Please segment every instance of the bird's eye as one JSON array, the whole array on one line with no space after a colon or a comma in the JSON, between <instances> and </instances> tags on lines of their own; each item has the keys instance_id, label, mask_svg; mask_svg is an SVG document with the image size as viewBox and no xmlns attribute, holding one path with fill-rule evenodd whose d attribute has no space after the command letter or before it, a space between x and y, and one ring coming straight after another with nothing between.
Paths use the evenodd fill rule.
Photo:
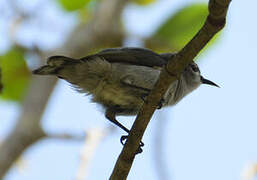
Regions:
<instances>
[{"instance_id":1,"label":"bird's eye","mask_svg":"<svg viewBox=\"0 0 257 180\"><path fill-rule=\"evenodd\" d=\"M199 69L197 65L195 64L191 64L191 67L194 72L199 72Z\"/></svg>"}]
</instances>

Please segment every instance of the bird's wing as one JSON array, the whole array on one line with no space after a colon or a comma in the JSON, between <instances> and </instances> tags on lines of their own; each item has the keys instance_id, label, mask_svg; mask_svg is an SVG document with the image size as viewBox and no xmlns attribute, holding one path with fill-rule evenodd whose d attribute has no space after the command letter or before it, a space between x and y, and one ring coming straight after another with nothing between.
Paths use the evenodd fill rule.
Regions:
<instances>
[{"instance_id":1,"label":"bird's wing","mask_svg":"<svg viewBox=\"0 0 257 180\"><path fill-rule=\"evenodd\" d=\"M79 59L82 60L86 60L90 59L94 56L102 57L103 58L107 61L113 63L123 63L135 65L153 67L161 67L167 63L166 58L164 58L160 55L148 49L142 48L131 48L128 47L124 48L111 48L103 50L98 53Z\"/></svg>"}]
</instances>

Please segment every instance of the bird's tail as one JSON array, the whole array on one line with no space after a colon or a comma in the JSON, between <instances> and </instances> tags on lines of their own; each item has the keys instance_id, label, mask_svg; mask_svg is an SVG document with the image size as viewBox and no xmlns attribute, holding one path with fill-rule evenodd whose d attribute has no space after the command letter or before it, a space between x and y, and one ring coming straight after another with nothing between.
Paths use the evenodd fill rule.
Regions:
<instances>
[{"instance_id":1,"label":"bird's tail","mask_svg":"<svg viewBox=\"0 0 257 180\"><path fill-rule=\"evenodd\" d=\"M47 65L41 67L31 72L34 74L43 75L57 75L60 70L66 65L69 65L78 63L78 60L63 56L50 56L47 61Z\"/></svg>"},{"instance_id":2,"label":"bird's tail","mask_svg":"<svg viewBox=\"0 0 257 180\"><path fill-rule=\"evenodd\" d=\"M78 90L82 92L91 93L97 88L99 84L102 80L110 75L111 69L111 64L107 61L102 58L95 56L86 57L82 59L73 59L68 57L60 56L51 56L47 61L47 65L41 67L33 71L34 74L41 75L54 75L61 79L63 79L71 83L75 88L79 87Z\"/></svg>"}]
</instances>

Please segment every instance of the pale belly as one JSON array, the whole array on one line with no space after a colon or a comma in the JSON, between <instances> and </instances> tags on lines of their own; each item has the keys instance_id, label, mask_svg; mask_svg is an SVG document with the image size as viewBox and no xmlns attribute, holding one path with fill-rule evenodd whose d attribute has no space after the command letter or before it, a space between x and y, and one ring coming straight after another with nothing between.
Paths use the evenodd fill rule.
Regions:
<instances>
[{"instance_id":1,"label":"pale belly","mask_svg":"<svg viewBox=\"0 0 257 180\"><path fill-rule=\"evenodd\" d=\"M106 108L111 108L117 111L117 114L136 115L143 103L143 101L141 93L136 91L131 91L131 89L127 87L122 87L110 85L105 85L101 90L96 93L93 94L93 101L101 104Z\"/></svg>"}]
</instances>

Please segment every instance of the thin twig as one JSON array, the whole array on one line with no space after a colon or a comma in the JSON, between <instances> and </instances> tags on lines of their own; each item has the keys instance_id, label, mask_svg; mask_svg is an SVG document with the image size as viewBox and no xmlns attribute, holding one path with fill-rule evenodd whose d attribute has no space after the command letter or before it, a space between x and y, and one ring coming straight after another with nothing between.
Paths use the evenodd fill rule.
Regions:
<instances>
[{"instance_id":1,"label":"thin twig","mask_svg":"<svg viewBox=\"0 0 257 180\"><path fill-rule=\"evenodd\" d=\"M76 176L75 180L83 180L87 179L88 174L89 170L89 166L92 159L95 153L96 149L99 145L102 140L109 134L110 130L105 128L94 128L89 130L88 130L86 134L87 134L87 138L86 139L83 147L81 151L80 165L79 166Z\"/></svg>"},{"instance_id":2,"label":"thin twig","mask_svg":"<svg viewBox=\"0 0 257 180\"><path fill-rule=\"evenodd\" d=\"M76 141L82 141L86 139L86 136L85 135L81 136L83 135L77 135L65 133L58 133L60 134L55 133L53 134L46 134L45 138L55 139L57 140L61 140Z\"/></svg>"}]
</instances>

